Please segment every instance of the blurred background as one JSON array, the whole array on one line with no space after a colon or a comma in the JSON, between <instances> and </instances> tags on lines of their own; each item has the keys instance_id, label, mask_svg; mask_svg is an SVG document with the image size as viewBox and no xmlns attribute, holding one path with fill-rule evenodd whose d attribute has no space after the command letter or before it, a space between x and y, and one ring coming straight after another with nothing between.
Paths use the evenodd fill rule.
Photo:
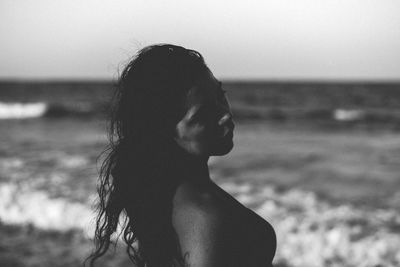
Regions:
<instances>
[{"instance_id":1,"label":"blurred background","mask_svg":"<svg viewBox=\"0 0 400 267\"><path fill-rule=\"evenodd\" d=\"M105 115L113 83L124 65L140 48L155 43L171 43L198 50L203 56L216 77L222 81L232 108L236 124L233 149L227 156L210 158L209 165L212 179L241 202L269 221L276 229L278 244L274 266L400 266L400 135L400 3L396 1L345 0L327 1L309 0L287 1L151 1L1 0L0 5L0 150L0 266L79 266L91 249L94 224L92 206L95 200L98 165L95 160L106 145ZM109 253L98 266L131 266L123 250L117 247L117 254Z\"/></svg>"}]
</instances>

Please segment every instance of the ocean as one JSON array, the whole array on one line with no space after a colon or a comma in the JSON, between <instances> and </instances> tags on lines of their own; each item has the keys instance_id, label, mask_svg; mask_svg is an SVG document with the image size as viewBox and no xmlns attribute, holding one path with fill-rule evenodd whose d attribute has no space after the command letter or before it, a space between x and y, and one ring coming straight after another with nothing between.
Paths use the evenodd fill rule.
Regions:
<instances>
[{"instance_id":1,"label":"ocean","mask_svg":"<svg viewBox=\"0 0 400 267\"><path fill-rule=\"evenodd\" d=\"M252 120L287 121L299 120L323 123L331 123L335 121L349 121L353 124L396 124L400 118L400 95L399 90L400 84L394 83L300 83L256 82L226 81L223 86L232 105L233 112L236 120ZM111 96L114 83L105 81L89 82L10 82L2 81L0 85L0 119L34 117L84 117L99 116L107 112L107 103Z\"/></svg>"},{"instance_id":2,"label":"ocean","mask_svg":"<svg viewBox=\"0 0 400 267\"><path fill-rule=\"evenodd\" d=\"M400 266L400 192L400 83L303 83L224 81L223 85L231 105L236 124L233 150L226 156L209 158L210 173L213 180L242 203L269 221L277 231L278 247L274 262L278 266ZM100 162L97 158L106 145L105 121L113 86L109 81L18 82L4 81L0 83L0 210L0 266L79 266L91 248L94 223L93 205L96 199L96 181ZM122 248L117 247L117 253L107 255L99 266L130 266Z\"/></svg>"}]
</instances>

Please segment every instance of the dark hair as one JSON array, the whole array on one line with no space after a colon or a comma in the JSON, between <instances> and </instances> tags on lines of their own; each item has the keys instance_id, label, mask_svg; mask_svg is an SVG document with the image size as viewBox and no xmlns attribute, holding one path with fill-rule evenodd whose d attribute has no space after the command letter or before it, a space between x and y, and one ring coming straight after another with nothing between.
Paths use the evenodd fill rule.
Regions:
<instances>
[{"instance_id":1,"label":"dark hair","mask_svg":"<svg viewBox=\"0 0 400 267\"><path fill-rule=\"evenodd\" d=\"M177 172L177 163L185 152L170 138L175 125L186 113L185 101L187 92L208 69L200 53L179 46L160 44L143 48L124 68L115 87L109 124L109 144L101 155L105 155L100 171L98 190L99 199L97 210L95 237L95 250L87 259L92 267L95 261L106 253L110 245L114 243L111 238L116 232L121 213L126 216L122 229L122 236L127 246L127 253L134 264L139 267L184 266L184 258L181 253L176 233L172 225L171 212L173 194L182 175Z\"/></svg>"}]
</instances>

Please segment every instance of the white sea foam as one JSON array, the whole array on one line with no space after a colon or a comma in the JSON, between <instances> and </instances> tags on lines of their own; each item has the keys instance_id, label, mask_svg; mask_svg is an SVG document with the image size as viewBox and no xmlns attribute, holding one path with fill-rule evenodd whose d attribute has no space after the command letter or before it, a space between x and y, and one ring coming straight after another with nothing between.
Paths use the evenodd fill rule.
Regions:
<instances>
[{"instance_id":1,"label":"white sea foam","mask_svg":"<svg viewBox=\"0 0 400 267\"><path fill-rule=\"evenodd\" d=\"M249 183L242 184L224 183L220 186L233 195L244 204L254 206L256 212L270 222L276 231L278 244L275 261L296 267L349 266L359 267L386 266L400 266L400 238L399 234L400 224L400 216L395 210L364 210L348 205L340 205L334 206L317 198L315 194L298 190L291 190L283 193L276 191L273 187L268 185L256 187ZM30 223L42 229L50 229L65 230L73 228L83 229L87 237L92 237L94 228L94 212L88 204L73 202L64 198L50 198L46 191L34 191L28 187L24 187L9 183L1 183L0 188L0 218L4 223L19 224ZM94 194L91 198L93 202Z\"/></svg>"},{"instance_id":2,"label":"white sea foam","mask_svg":"<svg viewBox=\"0 0 400 267\"><path fill-rule=\"evenodd\" d=\"M23 160L19 158L15 157L11 158L2 158L0 161L0 168L5 171L15 168L19 168L23 166Z\"/></svg>"},{"instance_id":3,"label":"white sea foam","mask_svg":"<svg viewBox=\"0 0 400 267\"><path fill-rule=\"evenodd\" d=\"M89 165L89 159L83 156L79 155L64 155L58 159L59 161L59 165L64 167L71 168L77 168L82 166Z\"/></svg>"},{"instance_id":4,"label":"white sea foam","mask_svg":"<svg viewBox=\"0 0 400 267\"><path fill-rule=\"evenodd\" d=\"M31 118L40 117L44 115L47 109L47 104L42 102L34 103L10 103L0 102L0 119L16 119Z\"/></svg>"},{"instance_id":5,"label":"white sea foam","mask_svg":"<svg viewBox=\"0 0 400 267\"><path fill-rule=\"evenodd\" d=\"M240 200L245 200L243 204L261 203L255 210L258 214L266 219L274 226L277 236L278 245L275 262L285 262L289 266L301 267L306 266L314 267L331 266L359 266L363 267L382 266L400 266L400 241L399 230L393 232L390 228L400 229L400 215L394 210L374 210L368 211L358 209L349 205L333 206L317 198L315 194L294 189L284 193L279 193L270 186L264 186L250 196L243 192L236 197ZM220 185L229 192L234 186L230 183Z\"/></svg>"},{"instance_id":6,"label":"white sea foam","mask_svg":"<svg viewBox=\"0 0 400 267\"><path fill-rule=\"evenodd\" d=\"M87 230L93 217L93 212L88 205L71 202L66 199L61 198L51 199L45 191L29 191L26 187L22 187L11 183L2 183L0 186L0 220L9 224L24 224L29 223L42 229L67 230L73 228L77 228Z\"/></svg>"},{"instance_id":7,"label":"white sea foam","mask_svg":"<svg viewBox=\"0 0 400 267\"><path fill-rule=\"evenodd\" d=\"M359 120L363 118L365 114L363 111L359 110L355 110L339 109L335 109L333 115L334 119L340 121L350 121Z\"/></svg>"}]
</instances>

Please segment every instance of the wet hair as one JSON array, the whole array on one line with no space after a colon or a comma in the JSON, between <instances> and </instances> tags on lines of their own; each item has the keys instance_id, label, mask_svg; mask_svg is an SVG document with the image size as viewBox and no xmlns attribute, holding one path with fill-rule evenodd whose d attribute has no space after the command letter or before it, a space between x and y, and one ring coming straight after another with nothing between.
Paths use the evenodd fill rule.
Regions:
<instances>
[{"instance_id":1,"label":"wet hair","mask_svg":"<svg viewBox=\"0 0 400 267\"><path fill-rule=\"evenodd\" d=\"M171 136L176 125L186 112L185 101L188 91L208 69L200 53L178 46L167 44L159 44L143 48L124 68L116 84L111 106L108 134L109 144L100 156L104 156L99 174L97 215L94 240L95 249L85 262L93 266L95 261L107 252L111 244L117 244L112 240L117 233L120 218L123 218L121 237L126 244L126 251L133 263L138 267L185 266L176 233L172 225L172 199L182 174L178 173L177 163L181 157L185 157L185 152L174 141Z\"/></svg>"}]
</instances>

